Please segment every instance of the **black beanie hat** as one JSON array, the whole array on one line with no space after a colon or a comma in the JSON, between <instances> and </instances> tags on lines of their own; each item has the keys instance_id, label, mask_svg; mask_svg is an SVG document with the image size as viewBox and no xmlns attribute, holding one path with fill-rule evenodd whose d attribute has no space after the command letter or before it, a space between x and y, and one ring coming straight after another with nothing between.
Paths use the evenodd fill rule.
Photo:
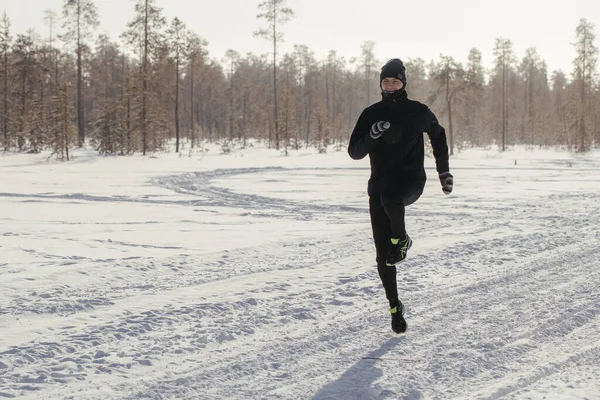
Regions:
<instances>
[{"instance_id":1,"label":"black beanie hat","mask_svg":"<svg viewBox=\"0 0 600 400\"><path fill-rule=\"evenodd\" d=\"M390 77L398 79L403 82L403 86L406 86L407 82L406 77L406 70L402 60L398 59L399 58L395 58L390 60L381 68L380 79L380 83L386 78Z\"/></svg>"}]
</instances>

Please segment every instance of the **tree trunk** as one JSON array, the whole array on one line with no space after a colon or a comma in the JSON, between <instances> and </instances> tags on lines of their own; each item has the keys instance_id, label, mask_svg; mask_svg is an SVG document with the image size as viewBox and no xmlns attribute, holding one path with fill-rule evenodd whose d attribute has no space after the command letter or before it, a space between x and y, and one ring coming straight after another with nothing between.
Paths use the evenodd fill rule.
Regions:
<instances>
[{"instance_id":1,"label":"tree trunk","mask_svg":"<svg viewBox=\"0 0 600 400\"><path fill-rule=\"evenodd\" d=\"M175 118L176 138L176 152L179 152L180 141L180 137L179 114L179 56L177 56L176 67L176 83L175 88L176 86L175 101Z\"/></svg>"},{"instance_id":2,"label":"tree trunk","mask_svg":"<svg viewBox=\"0 0 600 400\"><path fill-rule=\"evenodd\" d=\"M354 97L354 80L350 78L350 86L349 93L348 106L347 123L348 123L347 127L348 137L351 135L353 123L353 115L354 101L353 103Z\"/></svg>"},{"instance_id":3,"label":"tree trunk","mask_svg":"<svg viewBox=\"0 0 600 400\"><path fill-rule=\"evenodd\" d=\"M586 132L585 125L585 116L582 109L580 116L579 127L580 136L579 134L579 138L580 140L579 147L579 151L583 153L586 149L585 144L585 136Z\"/></svg>"},{"instance_id":4,"label":"tree trunk","mask_svg":"<svg viewBox=\"0 0 600 400\"><path fill-rule=\"evenodd\" d=\"M563 106L561 112L562 110L562 115L563 129L563 133L566 143L565 143L569 148L569 143L570 143L568 135L567 118L566 106Z\"/></svg>"},{"instance_id":5,"label":"tree trunk","mask_svg":"<svg viewBox=\"0 0 600 400\"><path fill-rule=\"evenodd\" d=\"M68 136L69 138L68 104L68 86L66 81L64 87L63 113L63 137L62 144L61 148L64 149L64 153L66 156L67 161L69 161L69 143ZM64 159L64 154L63 157Z\"/></svg>"},{"instance_id":6,"label":"tree trunk","mask_svg":"<svg viewBox=\"0 0 600 400\"><path fill-rule=\"evenodd\" d=\"M506 85L506 67L505 60L503 60L503 64L502 69L503 67L502 78L502 94L501 98L502 104L502 151L504 152L506 149L506 136L507 114L505 97Z\"/></svg>"},{"instance_id":7,"label":"tree trunk","mask_svg":"<svg viewBox=\"0 0 600 400\"><path fill-rule=\"evenodd\" d=\"M22 77L21 110L21 114L20 118L19 131L17 139L19 151L22 151L23 144L22 135L24 131L25 127L26 98L26 87L27 71L26 67L27 63L26 62L22 73Z\"/></svg>"},{"instance_id":8,"label":"tree trunk","mask_svg":"<svg viewBox=\"0 0 600 400\"><path fill-rule=\"evenodd\" d=\"M194 72L195 56L192 56L190 66L190 77L191 81L190 96L190 118L191 140L191 148L194 148L195 136L194 112Z\"/></svg>"},{"instance_id":9,"label":"tree trunk","mask_svg":"<svg viewBox=\"0 0 600 400\"><path fill-rule=\"evenodd\" d=\"M451 100L449 100L447 104L448 113L449 117L449 131L450 151L450 155L454 155L454 139L453 124L452 111Z\"/></svg>"},{"instance_id":10,"label":"tree trunk","mask_svg":"<svg viewBox=\"0 0 600 400\"><path fill-rule=\"evenodd\" d=\"M202 101L202 97L197 98L199 99L195 99L196 111L196 117L197 125L201 128L200 133L200 140L201 142L204 138L204 131L201 129L205 126L205 121L203 117L202 108L203 104Z\"/></svg>"},{"instance_id":11,"label":"tree trunk","mask_svg":"<svg viewBox=\"0 0 600 400\"><path fill-rule=\"evenodd\" d=\"M143 63L142 70L142 119L141 123L142 131L142 148L143 155L146 155L147 149L147 142L148 136L146 120L147 116L147 79L148 57L149 34L148 29L148 0L145 0L144 39Z\"/></svg>"},{"instance_id":12,"label":"tree trunk","mask_svg":"<svg viewBox=\"0 0 600 400\"><path fill-rule=\"evenodd\" d=\"M211 87L209 83L208 91L207 106L207 121L209 137L209 142L212 143L213 129L213 125L211 109L212 91L212 85Z\"/></svg>"},{"instance_id":13,"label":"tree trunk","mask_svg":"<svg viewBox=\"0 0 600 400\"><path fill-rule=\"evenodd\" d=\"M331 122L332 120L332 114L330 104L330 98L329 91L330 93L329 86L329 75L326 71L325 76L325 91L326 97L327 117L328 121Z\"/></svg>"},{"instance_id":14,"label":"tree trunk","mask_svg":"<svg viewBox=\"0 0 600 400\"><path fill-rule=\"evenodd\" d=\"M122 64L121 73L122 81L120 91L120 106L121 108L125 99L127 86L126 73L126 60L124 52L122 58ZM120 114L121 122L117 122L119 127L120 143L120 155L124 155L124 150L126 145L125 142L125 132L123 132L122 119L122 114ZM122 107L121 110L122 113Z\"/></svg>"},{"instance_id":15,"label":"tree trunk","mask_svg":"<svg viewBox=\"0 0 600 400\"><path fill-rule=\"evenodd\" d=\"M4 146L4 150L8 152L8 124L9 120L8 103L8 50L9 49L5 48L4 55L4 61L3 59L4 67L4 80L3 84L4 90L3 103L4 101L3 108L3 112L4 116L3 120Z\"/></svg>"},{"instance_id":16,"label":"tree trunk","mask_svg":"<svg viewBox=\"0 0 600 400\"><path fill-rule=\"evenodd\" d=\"M447 108L449 123L449 131L450 151L450 155L454 155L454 144L453 131L452 108L452 95L450 92L450 76L448 72L446 83L446 98Z\"/></svg>"},{"instance_id":17,"label":"tree trunk","mask_svg":"<svg viewBox=\"0 0 600 400\"><path fill-rule=\"evenodd\" d=\"M242 117L242 123L240 135L243 140L243 146L245 147L247 143L247 137L246 128L248 109L248 93L245 93L243 98Z\"/></svg>"},{"instance_id":18,"label":"tree trunk","mask_svg":"<svg viewBox=\"0 0 600 400\"><path fill-rule=\"evenodd\" d=\"M533 66L530 66L529 77L529 83L528 88L529 86L528 101L528 126L530 131L531 139L531 146L533 147L535 144L534 118L535 114L535 107L533 93L534 89L533 70Z\"/></svg>"},{"instance_id":19,"label":"tree trunk","mask_svg":"<svg viewBox=\"0 0 600 400\"><path fill-rule=\"evenodd\" d=\"M55 50L55 60L54 58L55 64L54 62L55 70L55 87L57 91L59 88L59 51L57 50Z\"/></svg>"},{"instance_id":20,"label":"tree trunk","mask_svg":"<svg viewBox=\"0 0 600 400\"><path fill-rule=\"evenodd\" d=\"M273 72L274 94L274 114L275 134L276 150L279 150L279 140L278 117L278 111L277 88L277 80L276 57L277 52L276 37L277 39L276 32L276 11L274 12L273 27L273 41L274 51Z\"/></svg>"},{"instance_id":21,"label":"tree trunk","mask_svg":"<svg viewBox=\"0 0 600 400\"><path fill-rule=\"evenodd\" d=\"M365 75L367 86L367 105L369 105L371 104L370 97L370 74L371 76L370 65L371 61L372 60L368 59L368 64L365 69Z\"/></svg>"},{"instance_id":22,"label":"tree trunk","mask_svg":"<svg viewBox=\"0 0 600 400\"><path fill-rule=\"evenodd\" d=\"M39 112L40 124L40 129L37 130L36 135L37 136L34 145L34 150L37 154L42 149L37 146L42 145L43 140L42 138L43 132L41 131L46 129L45 118L44 119L45 113L44 114L45 106L45 91L44 89L45 83L41 81L40 96L40 108Z\"/></svg>"},{"instance_id":23,"label":"tree trunk","mask_svg":"<svg viewBox=\"0 0 600 400\"><path fill-rule=\"evenodd\" d=\"M231 59L230 72L230 84L229 113L229 134L230 140L234 140L234 116L233 118L234 112L233 107L234 103L233 86L233 58Z\"/></svg>"},{"instance_id":24,"label":"tree trunk","mask_svg":"<svg viewBox=\"0 0 600 400\"><path fill-rule=\"evenodd\" d=\"M309 94L308 102L307 107L307 111L306 132L306 148L310 147L309 146L310 140L310 132L312 113L312 95Z\"/></svg>"},{"instance_id":25,"label":"tree trunk","mask_svg":"<svg viewBox=\"0 0 600 400\"><path fill-rule=\"evenodd\" d=\"M336 69L336 65L334 64L333 74L332 91L333 112L332 117L332 121L336 121L337 117L337 107L338 105L336 99L336 74L337 70Z\"/></svg>"},{"instance_id":26,"label":"tree trunk","mask_svg":"<svg viewBox=\"0 0 600 400\"><path fill-rule=\"evenodd\" d=\"M81 5L80 0L78 0L77 7L77 109L78 131L78 147L82 147L85 140L84 120L83 103L83 94L82 59L82 49L80 28L81 22Z\"/></svg>"},{"instance_id":27,"label":"tree trunk","mask_svg":"<svg viewBox=\"0 0 600 400\"><path fill-rule=\"evenodd\" d=\"M454 131L452 127L452 94L450 90L450 71L447 71L446 80L446 107L448 111L448 131L450 138L450 155L454 155Z\"/></svg>"}]
</instances>

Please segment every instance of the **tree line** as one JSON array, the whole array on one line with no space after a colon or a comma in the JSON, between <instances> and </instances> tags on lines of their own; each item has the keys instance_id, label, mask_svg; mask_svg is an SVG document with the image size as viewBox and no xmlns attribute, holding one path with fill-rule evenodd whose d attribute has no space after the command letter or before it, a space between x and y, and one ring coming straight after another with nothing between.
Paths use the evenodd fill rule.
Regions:
<instances>
[{"instance_id":1,"label":"tree line","mask_svg":"<svg viewBox=\"0 0 600 400\"><path fill-rule=\"evenodd\" d=\"M60 159L69 159L69 149L89 143L101 154L145 154L170 150L172 142L176 152L199 150L205 141L220 143L224 152L235 142L245 144L249 138L265 141L270 147L284 151L312 146L325 153L328 148L344 148L360 111L380 97L378 82L380 66L387 60L377 60L374 54L376 43L368 41L362 44L356 57L345 59L332 49L324 59L317 59L308 46L295 44L293 52L279 55L278 49L285 23L295 15L284 0L265 0L258 5L258 29L254 34L272 42L273 53L258 55L230 50L220 60L209 56L207 41L191 30L177 17L168 22L154 0L136 0L134 18L129 22L119 44L103 34L93 35L99 24L95 0L64 0L61 16L51 10L44 11L45 35L30 31L13 35L9 16L5 12L0 21L0 144L3 151L38 152L49 149ZM576 54L570 74L560 70L549 72L545 62L534 47L528 49L520 60L515 53L511 39L499 38L495 40L493 68L486 70L479 49L471 48L465 65L443 54L436 60L406 57L409 97L427 103L446 127L452 152L463 147L498 145L501 150L513 145L558 146L577 151L587 151L600 143L600 88L597 76L598 49L595 44L595 26L582 17L574 33Z\"/></svg>"}]
</instances>

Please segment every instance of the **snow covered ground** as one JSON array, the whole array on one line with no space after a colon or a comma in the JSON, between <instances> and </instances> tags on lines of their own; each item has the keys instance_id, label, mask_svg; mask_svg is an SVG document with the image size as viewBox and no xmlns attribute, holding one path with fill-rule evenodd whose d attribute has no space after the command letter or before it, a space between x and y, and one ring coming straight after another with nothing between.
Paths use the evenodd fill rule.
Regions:
<instances>
[{"instance_id":1,"label":"snow covered ground","mask_svg":"<svg viewBox=\"0 0 600 400\"><path fill-rule=\"evenodd\" d=\"M387 304L376 272L365 190L369 160L352 161L344 151L319 155L308 149L283 158L277 151L254 147L222 155L215 146L207 154L118 157L99 157L88 151L78 151L69 163L46 162L47 155L0 155L0 398L63 399L455 399L599 399L600 390L600 152L576 155L565 152L517 149L501 154L494 150L468 150L450 159L456 187L452 196L443 196L430 158L426 160L430 179L422 199L407 210L407 228L415 242L398 275L401 298L407 306L408 334L396 337L390 329Z\"/></svg>"}]
</instances>

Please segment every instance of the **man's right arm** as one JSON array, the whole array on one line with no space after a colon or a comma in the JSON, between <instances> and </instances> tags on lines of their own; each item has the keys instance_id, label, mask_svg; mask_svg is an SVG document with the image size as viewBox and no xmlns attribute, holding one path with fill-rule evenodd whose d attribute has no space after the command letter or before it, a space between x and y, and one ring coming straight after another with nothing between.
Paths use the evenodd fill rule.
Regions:
<instances>
[{"instance_id":1,"label":"man's right arm","mask_svg":"<svg viewBox=\"0 0 600 400\"><path fill-rule=\"evenodd\" d=\"M348 152L351 158L357 160L364 158L374 148L377 143L377 140L370 136L371 125L367 119L365 111L363 111L360 116L355 126L351 136L348 148Z\"/></svg>"}]
</instances>

